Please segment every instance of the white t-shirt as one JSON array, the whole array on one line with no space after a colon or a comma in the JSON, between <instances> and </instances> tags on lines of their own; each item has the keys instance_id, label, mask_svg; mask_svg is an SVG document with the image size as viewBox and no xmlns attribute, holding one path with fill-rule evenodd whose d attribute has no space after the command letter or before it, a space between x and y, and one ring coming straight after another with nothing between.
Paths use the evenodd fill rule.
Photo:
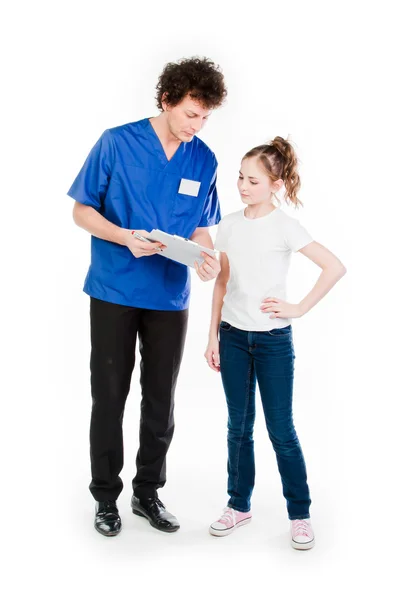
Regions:
<instances>
[{"instance_id":1,"label":"white t-shirt","mask_svg":"<svg viewBox=\"0 0 400 600\"><path fill-rule=\"evenodd\" d=\"M297 220L289 216L278 207L274 211L263 217L252 219L246 218L243 210L229 214L220 221L215 242L215 248L226 253L229 260L230 276L223 304L221 318L235 327L248 331L268 331L275 328L282 328L291 324L291 319L270 319L270 314L261 312L260 307L263 300L270 296L286 300L286 282L291 253L299 250L314 240Z\"/></svg>"}]
</instances>

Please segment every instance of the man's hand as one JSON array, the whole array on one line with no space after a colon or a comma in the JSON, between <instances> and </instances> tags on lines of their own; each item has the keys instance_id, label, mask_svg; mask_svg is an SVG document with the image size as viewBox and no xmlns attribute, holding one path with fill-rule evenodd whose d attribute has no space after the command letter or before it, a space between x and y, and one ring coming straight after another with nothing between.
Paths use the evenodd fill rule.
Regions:
<instances>
[{"instance_id":1,"label":"man's hand","mask_svg":"<svg viewBox=\"0 0 400 600\"><path fill-rule=\"evenodd\" d=\"M152 256L160 252L160 250L167 247L160 242L151 243L144 242L134 237L132 230L125 229L124 232L124 236L123 240L125 245L129 248L135 258L140 258L146 256ZM150 233L144 230L135 230L136 232L144 237L148 237Z\"/></svg>"},{"instance_id":2,"label":"man's hand","mask_svg":"<svg viewBox=\"0 0 400 600\"><path fill-rule=\"evenodd\" d=\"M198 275L202 281L208 281L216 278L221 271L221 267L218 259L211 257L208 253L202 252L201 254L205 259L200 268L196 260L195 263L195 268Z\"/></svg>"}]
</instances>

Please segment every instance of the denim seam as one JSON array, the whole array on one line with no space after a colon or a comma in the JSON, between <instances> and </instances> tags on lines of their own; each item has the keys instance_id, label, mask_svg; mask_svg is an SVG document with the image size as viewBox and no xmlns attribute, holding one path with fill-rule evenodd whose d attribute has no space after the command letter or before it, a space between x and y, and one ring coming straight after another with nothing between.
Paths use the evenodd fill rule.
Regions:
<instances>
[{"instance_id":1,"label":"denim seam","mask_svg":"<svg viewBox=\"0 0 400 600\"><path fill-rule=\"evenodd\" d=\"M239 461L241 448L245 426L247 416L250 394L250 377L252 366L252 358L250 357L248 373L247 377L246 400L245 404L244 417L242 422L241 431L241 435L238 447L237 454L235 458L235 467L236 473L234 483L234 487L233 487L235 494L237 491L239 480Z\"/></svg>"}]
</instances>

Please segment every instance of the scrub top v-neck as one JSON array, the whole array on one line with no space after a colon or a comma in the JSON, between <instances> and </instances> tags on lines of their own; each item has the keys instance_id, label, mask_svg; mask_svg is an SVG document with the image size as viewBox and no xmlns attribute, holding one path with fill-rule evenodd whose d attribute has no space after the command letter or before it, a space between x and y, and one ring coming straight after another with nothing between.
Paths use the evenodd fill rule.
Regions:
<instances>
[{"instance_id":1,"label":"scrub top v-neck","mask_svg":"<svg viewBox=\"0 0 400 600\"><path fill-rule=\"evenodd\" d=\"M68 193L76 201L94 208L109 221L123 228L151 230L155 228L187 238L191 237L197 227L207 227L218 224L221 218L216 183L217 160L212 152L203 141L196 137L190 142L182 142L169 161L149 118L137 122L131 123L105 131L91 151ZM128 248L91 236L91 262L84 286L84 291L91 296L108 302L141 308L160 310L183 310L188 307L190 294L190 275L188 267L157 255L149 257L135 258ZM200 183L197 196L179 193L182 178Z\"/></svg>"},{"instance_id":2,"label":"scrub top v-neck","mask_svg":"<svg viewBox=\"0 0 400 600\"><path fill-rule=\"evenodd\" d=\"M180 164L180 151L183 145L183 141L178 145L176 150L174 154L168 159L168 158L160 140L150 120L148 120L149 137L153 138L154 144L154 150L158 155L160 160L160 164L164 166L165 169L170 167L173 161L178 164Z\"/></svg>"}]
</instances>

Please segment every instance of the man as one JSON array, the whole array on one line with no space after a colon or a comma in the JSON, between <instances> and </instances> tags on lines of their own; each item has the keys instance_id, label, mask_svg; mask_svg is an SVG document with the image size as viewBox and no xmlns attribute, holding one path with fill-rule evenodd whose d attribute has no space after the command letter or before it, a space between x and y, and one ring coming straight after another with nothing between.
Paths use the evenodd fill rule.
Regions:
<instances>
[{"instance_id":1,"label":"man","mask_svg":"<svg viewBox=\"0 0 400 600\"><path fill-rule=\"evenodd\" d=\"M226 96L223 74L209 59L190 58L166 65L157 84L157 104L161 112L158 116L106 130L94 147L68 193L75 201L73 216L76 224L91 233L91 263L83 289L90 297L92 410L90 432L90 447L92 478L90 489L96 501L95 529L105 536L116 536L122 528L116 501L124 485L119 475L123 465L122 421L135 361L136 337L139 341L142 393L139 448L136 461L137 473L133 480L132 510L135 514L146 517L152 526L166 532L173 532L180 528L177 519L166 510L156 491L166 482L166 456L174 431L174 396L186 335L191 276L187 267L159 255L161 244L143 242L132 236L135 230L145 238L154 227L193 240L206 247L214 247L207 229L221 220L216 185L217 162L213 153L195 134L202 128L214 109L221 105ZM202 281L214 279L220 271L219 261L204 254L204 263L195 270Z\"/></svg>"}]
</instances>

